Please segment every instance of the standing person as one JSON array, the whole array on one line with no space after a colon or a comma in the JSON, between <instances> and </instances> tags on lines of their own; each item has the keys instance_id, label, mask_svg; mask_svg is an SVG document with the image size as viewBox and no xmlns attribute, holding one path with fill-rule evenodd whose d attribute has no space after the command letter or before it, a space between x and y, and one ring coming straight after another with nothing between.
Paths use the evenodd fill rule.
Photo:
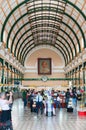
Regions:
<instances>
[{"instance_id":1,"label":"standing person","mask_svg":"<svg viewBox=\"0 0 86 130\"><path fill-rule=\"evenodd\" d=\"M10 92L12 91L8 92L8 91L4 94L6 94L6 99L9 100L10 96ZM9 104L10 109L12 110L13 102L14 99L12 94L12 103Z\"/></svg>"},{"instance_id":2,"label":"standing person","mask_svg":"<svg viewBox=\"0 0 86 130\"><path fill-rule=\"evenodd\" d=\"M65 98L66 106L67 108L69 100L70 96L70 92L68 88L67 91L65 95L66 99Z\"/></svg>"},{"instance_id":3,"label":"standing person","mask_svg":"<svg viewBox=\"0 0 86 130\"><path fill-rule=\"evenodd\" d=\"M12 101L12 95L13 95L11 91L10 94L9 100L6 99L6 94L4 92L0 94L0 106L2 111L1 114L1 118L2 128L0 129L4 130L4 128L10 128L10 130L13 130L12 126L11 117L11 110L9 106L10 103L11 105ZM5 124L5 125L4 126L4 124Z\"/></svg>"},{"instance_id":4,"label":"standing person","mask_svg":"<svg viewBox=\"0 0 86 130\"><path fill-rule=\"evenodd\" d=\"M37 115L39 112L39 108L41 110L41 114L43 114L43 98L40 92L39 91L36 97L36 107Z\"/></svg>"},{"instance_id":5,"label":"standing person","mask_svg":"<svg viewBox=\"0 0 86 130\"><path fill-rule=\"evenodd\" d=\"M56 108L61 108L60 98L59 95L57 97Z\"/></svg>"},{"instance_id":6,"label":"standing person","mask_svg":"<svg viewBox=\"0 0 86 130\"><path fill-rule=\"evenodd\" d=\"M30 97L30 109L32 113L33 111L33 99L34 97L33 92L31 92Z\"/></svg>"},{"instance_id":7,"label":"standing person","mask_svg":"<svg viewBox=\"0 0 86 130\"><path fill-rule=\"evenodd\" d=\"M72 100L73 98L73 107L76 108L77 104L77 94L75 88L72 93L73 93Z\"/></svg>"},{"instance_id":8,"label":"standing person","mask_svg":"<svg viewBox=\"0 0 86 130\"><path fill-rule=\"evenodd\" d=\"M22 93L22 94L24 105L25 108L27 104L27 98L26 100L27 93L25 89Z\"/></svg>"}]
</instances>

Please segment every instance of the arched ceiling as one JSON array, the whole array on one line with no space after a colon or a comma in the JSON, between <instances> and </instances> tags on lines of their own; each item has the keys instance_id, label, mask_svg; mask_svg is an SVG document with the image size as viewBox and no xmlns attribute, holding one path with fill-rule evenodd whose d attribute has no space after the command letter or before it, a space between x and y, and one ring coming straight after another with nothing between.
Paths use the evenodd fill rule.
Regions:
<instances>
[{"instance_id":1,"label":"arched ceiling","mask_svg":"<svg viewBox=\"0 0 86 130\"><path fill-rule=\"evenodd\" d=\"M63 56L59 54L59 51L58 54L56 50L55 52L55 48L51 49L53 48L46 46L43 45L42 47L40 46L41 47L36 47L35 51L33 48L33 51L30 52L28 56L27 56L25 60L25 64L24 64L26 69L29 68L34 68L34 65L37 69L37 62L38 64L37 60L40 54L40 57L44 58L48 58L51 57L52 61L52 67L56 67L61 68L63 69L65 65L64 61Z\"/></svg>"},{"instance_id":2,"label":"arched ceiling","mask_svg":"<svg viewBox=\"0 0 86 130\"><path fill-rule=\"evenodd\" d=\"M0 3L0 38L1 42L5 42L6 48L9 48L11 54L12 53L23 66L25 61L25 60L28 54L34 49L39 46L46 45L53 47L62 54L66 65L70 62L80 53L81 53L82 49L86 48L86 0L1 0Z\"/></svg>"}]
</instances>

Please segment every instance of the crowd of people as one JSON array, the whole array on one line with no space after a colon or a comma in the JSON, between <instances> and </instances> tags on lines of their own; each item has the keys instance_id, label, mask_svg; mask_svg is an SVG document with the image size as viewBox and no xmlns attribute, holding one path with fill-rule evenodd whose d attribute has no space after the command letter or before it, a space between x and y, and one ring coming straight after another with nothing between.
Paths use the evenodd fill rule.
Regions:
<instances>
[{"instance_id":1,"label":"crowd of people","mask_svg":"<svg viewBox=\"0 0 86 130\"><path fill-rule=\"evenodd\" d=\"M24 90L22 93L22 95L24 103L24 107L28 105L29 105L31 112L36 112L38 114L40 110L41 114L45 113L46 114L48 110L49 106L50 103L51 105L50 107L52 108L51 112L52 110L54 114L52 115L55 115L55 110L58 108L63 108L63 107L67 108L70 97L72 99L73 107L74 108L78 107L77 106L77 100L80 100L81 96L81 92L78 88L78 91L75 87L74 89L67 89L67 91L62 91L56 90L58 91L52 90L45 90L37 91L33 89L34 90Z\"/></svg>"},{"instance_id":2,"label":"crowd of people","mask_svg":"<svg viewBox=\"0 0 86 130\"><path fill-rule=\"evenodd\" d=\"M68 103L70 98L72 99L73 106L75 108L77 107L77 100L81 100L81 95L82 95L82 93L81 90L74 88L73 89L67 89L67 91L59 91L59 90L56 91L56 90L43 90L43 89L41 91L37 91L34 89L31 90L30 88L29 90L24 90L22 91L22 99L24 103L24 108L26 108L28 106L30 108L31 113L34 112L38 115L40 113L42 115L44 113L47 116L55 116L56 115L56 109L64 108L64 107L67 108L68 107ZM0 130L4 130L5 127L5 125L6 127L8 126L8 127L10 127L10 130L13 130L13 128L12 128L12 118L11 118L11 110L12 110L12 105L13 105L13 93L11 91L10 92L2 92L0 93L0 109L1 109L1 112L0 112ZM4 125L1 125L4 124ZM6 126L7 123L7 126Z\"/></svg>"}]
</instances>

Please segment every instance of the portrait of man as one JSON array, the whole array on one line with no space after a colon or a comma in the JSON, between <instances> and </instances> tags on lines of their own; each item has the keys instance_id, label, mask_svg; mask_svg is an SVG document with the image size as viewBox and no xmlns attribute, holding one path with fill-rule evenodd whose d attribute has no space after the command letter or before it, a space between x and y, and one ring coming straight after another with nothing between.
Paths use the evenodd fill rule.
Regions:
<instances>
[{"instance_id":1,"label":"portrait of man","mask_svg":"<svg viewBox=\"0 0 86 130\"><path fill-rule=\"evenodd\" d=\"M51 74L51 58L38 58L38 74Z\"/></svg>"}]
</instances>

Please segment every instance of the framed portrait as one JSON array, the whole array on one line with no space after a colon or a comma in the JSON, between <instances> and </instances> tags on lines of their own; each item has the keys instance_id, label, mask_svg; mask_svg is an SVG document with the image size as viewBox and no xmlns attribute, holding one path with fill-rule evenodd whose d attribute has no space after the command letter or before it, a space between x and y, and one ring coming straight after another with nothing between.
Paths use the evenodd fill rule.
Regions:
<instances>
[{"instance_id":1,"label":"framed portrait","mask_svg":"<svg viewBox=\"0 0 86 130\"><path fill-rule=\"evenodd\" d=\"M38 74L46 75L50 75L51 73L51 58L38 58Z\"/></svg>"}]
</instances>

